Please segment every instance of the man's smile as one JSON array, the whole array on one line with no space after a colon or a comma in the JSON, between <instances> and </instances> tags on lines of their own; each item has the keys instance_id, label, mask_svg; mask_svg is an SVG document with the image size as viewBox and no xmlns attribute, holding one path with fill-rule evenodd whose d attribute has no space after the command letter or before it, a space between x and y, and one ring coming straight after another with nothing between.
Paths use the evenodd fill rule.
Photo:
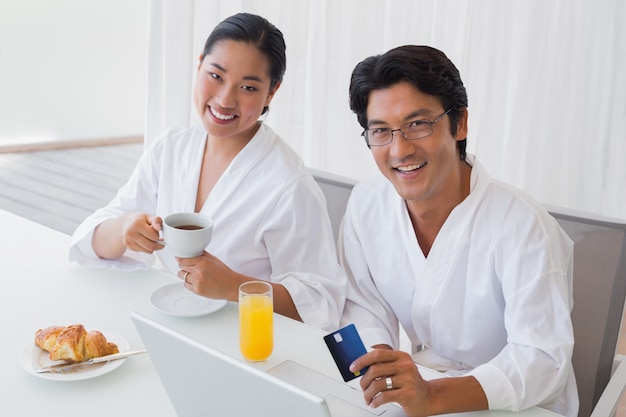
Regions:
<instances>
[{"instance_id":1,"label":"man's smile","mask_svg":"<svg viewBox=\"0 0 626 417\"><path fill-rule=\"evenodd\" d=\"M427 165L427 162L422 162L424 163L399 166L394 168L394 169L403 173L408 173L416 171L422 168Z\"/></svg>"}]
</instances>

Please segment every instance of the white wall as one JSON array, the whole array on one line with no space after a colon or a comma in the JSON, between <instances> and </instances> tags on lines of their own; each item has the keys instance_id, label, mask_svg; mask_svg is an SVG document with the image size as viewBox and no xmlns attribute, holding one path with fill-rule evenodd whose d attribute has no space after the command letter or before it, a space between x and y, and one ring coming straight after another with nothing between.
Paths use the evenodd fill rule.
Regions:
<instances>
[{"instance_id":1,"label":"white wall","mask_svg":"<svg viewBox=\"0 0 626 417\"><path fill-rule=\"evenodd\" d=\"M284 31L288 45L288 70L267 120L304 159L309 166L360 179L377 171L359 135L361 130L347 106L347 83L350 71L364 57L403 43L429 44L444 50L458 66L468 90L470 105L469 151L476 153L493 176L521 188L542 202L626 219L626 165L622 161L626 146L622 125L626 109L626 72L622 71L626 57L626 8L623 0L512 0L504 3L499 0L466 1L454 0L191 0L0 0L0 144L42 138L61 140L139 136L194 120L190 97L200 44L219 20L241 9L262 14ZM151 89L147 88L149 5L163 12L153 17ZM363 23L377 21L379 28ZM147 108L146 92L151 98Z\"/></svg>"},{"instance_id":2,"label":"white wall","mask_svg":"<svg viewBox=\"0 0 626 417\"><path fill-rule=\"evenodd\" d=\"M626 107L626 2L621 0L271 0L176 0L152 0L149 78L146 136L149 140L170 126L184 126L198 119L190 101L197 57L209 32L222 19L240 10L261 14L283 31L287 45L287 70L281 87L273 101L267 121L303 158L308 166L359 179L378 172L360 135L361 129L348 107L348 87L351 71L360 60L402 44L426 44L443 50L459 68L469 96L468 150L475 154L493 177L522 189L543 203L626 219L626 139L623 126Z\"/></svg>"},{"instance_id":3,"label":"white wall","mask_svg":"<svg viewBox=\"0 0 626 417\"><path fill-rule=\"evenodd\" d=\"M55 140L71 140L133 136L143 136L145 117L146 69L149 0L0 0L0 144Z\"/></svg>"}]
</instances>

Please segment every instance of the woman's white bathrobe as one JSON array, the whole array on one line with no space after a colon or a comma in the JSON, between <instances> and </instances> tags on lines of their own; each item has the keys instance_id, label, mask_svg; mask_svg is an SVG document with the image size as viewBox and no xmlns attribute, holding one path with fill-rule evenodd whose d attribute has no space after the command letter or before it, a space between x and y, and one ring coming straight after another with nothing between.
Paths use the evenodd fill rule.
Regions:
<instances>
[{"instance_id":1,"label":"woman's white bathrobe","mask_svg":"<svg viewBox=\"0 0 626 417\"><path fill-rule=\"evenodd\" d=\"M212 190L200 212L212 217L214 226L211 242L206 249L237 272L284 285L289 292L303 321L315 326L334 330L338 324L345 297L345 276L338 263L333 235L323 194L299 157L266 125L262 124L257 133L234 159ZM189 129L169 131L157 139L140 159L134 173L110 203L87 218L74 232L69 259L90 266L130 270L151 267L155 257L129 251L119 260L102 260L94 253L91 243L94 228L105 220L129 212L146 213L163 217L175 212L194 212L198 185L207 132L199 125ZM174 274L179 270L176 260L167 248L156 252L160 261Z\"/></svg>"}]
</instances>

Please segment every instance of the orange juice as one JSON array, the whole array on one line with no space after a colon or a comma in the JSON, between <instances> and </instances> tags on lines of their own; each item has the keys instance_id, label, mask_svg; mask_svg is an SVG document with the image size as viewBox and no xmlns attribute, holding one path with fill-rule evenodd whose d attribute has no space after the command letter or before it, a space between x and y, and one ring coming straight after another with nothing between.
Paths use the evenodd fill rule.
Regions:
<instances>
[{"instance_id":1,"label":"orange juice","mask_svg":"<svg viewBox=\"0 0 626 417\"><path fill-rule=\"evenodd\" d=\"M240 337L240 350L245 359L252 361L263 361L269 358L273 349L273 304L271 295L251 294L240 296L239 305Z\"/></svg>"}]
</instances>

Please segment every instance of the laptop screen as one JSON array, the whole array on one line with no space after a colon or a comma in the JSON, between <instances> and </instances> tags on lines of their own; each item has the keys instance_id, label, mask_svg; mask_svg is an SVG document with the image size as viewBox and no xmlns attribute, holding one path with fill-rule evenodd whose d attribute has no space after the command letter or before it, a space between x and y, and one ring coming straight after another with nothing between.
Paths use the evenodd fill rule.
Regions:
<instances>
[{"instance_id":1,"label":"laptop screen","mask_svg":"<svg viewBox=\"0 0 626 417\"><path fill-rule=\"evenodd\" d=\"M179 417L218 416L271 416L330 417L328 407L324 399L233 357L218 351L136 312L132 312L131 317L148 352L159 376Z\"/></svg>"}]
</instances>

